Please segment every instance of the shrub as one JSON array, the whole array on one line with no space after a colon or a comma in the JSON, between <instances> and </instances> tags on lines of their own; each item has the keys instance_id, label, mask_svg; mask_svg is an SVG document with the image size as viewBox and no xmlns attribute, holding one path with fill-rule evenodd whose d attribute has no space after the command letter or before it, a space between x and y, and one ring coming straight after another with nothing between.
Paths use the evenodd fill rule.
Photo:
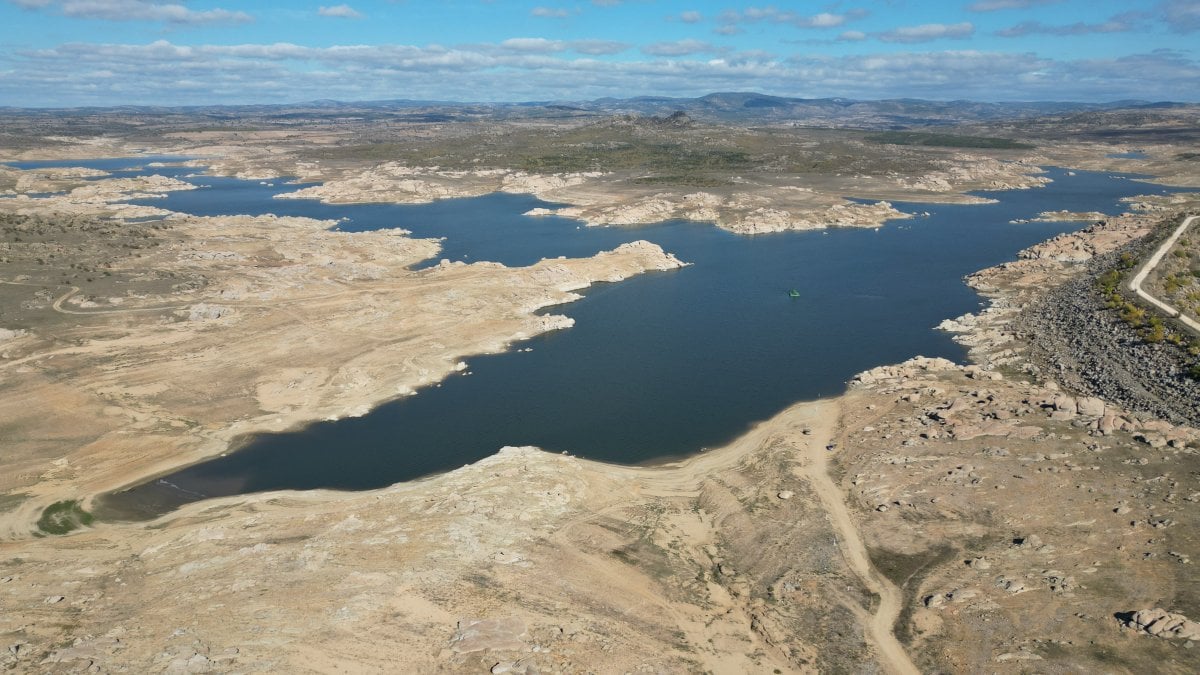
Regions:
<instances>
[{"instance_id":1,"label":"shrub","mask_svg":"<svg viewBox=\"0 0 1200 675\"><path fill-rule=\"evenodd\" d=\"M1131 303L1125 302L1121 315L1121 319L1135 328L1139 328L1144 325L1146 314L1145 310Z\"/></svg>"},{"instance_id":2,"label":"shrub","mask_svg":"<svg viewBox=\"0 0 1200 675\"><path fill-rule=\"evenodd\" d=\"M1166 331L1162 321L1159 317L1155 316L1150 318L1148 327L1143 336L1147 342L1156 344L1162 342L1166 336Z\"/></svg>"},{"instance_id":3,"label":"shrub","mask_svg":"<svg viewBox=\"0 0 1200 675\"><path fill-rule=\"evenodd\" d=\"M82 508L78 500L67 500L57 502L45 508L37 523L39 530L45 534L58 535L66 534L81 527L91 525L94 520L93 515Z\"/></svg>"}]
</instances>

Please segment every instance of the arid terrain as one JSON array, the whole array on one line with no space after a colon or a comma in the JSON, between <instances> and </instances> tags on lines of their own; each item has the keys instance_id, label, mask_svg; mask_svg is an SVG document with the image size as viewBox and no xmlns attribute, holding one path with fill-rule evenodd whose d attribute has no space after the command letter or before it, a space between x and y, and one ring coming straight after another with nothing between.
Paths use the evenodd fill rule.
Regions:
<instances>
[{"instance_id":1,"label":"arid terrain","mask_svg":"<svg viewBox=\"0 0 1200 675\"><path fill-rule=\"evenodd\" d=\"M0 168L0 574L0 665L16 672L868 672L1195 672L1200 626L1200 580L1190 565L1200 554L1200 400L1186 370L1200 339L1175 322L1132 313L1119 283L1163 234L1200 206L1193 194L1139 198L1128 215L1110 217L1022 252L1019 259L969 277L990 307L942 324L971 349L970 365L920 357L860 373L842 396L790 406L726 446L658 466L620 467L521 446L445 474L365 492L274 492L201 501L147 522L120 522L95 509L104 494L228 451L247 434L294 429L308 422L356 415L447 378L467 356L503 351L515 340L571 327L571 319L539 311L570 302L585 288L688 264L649 242L635 242L589 258L544 260L528 267L448 262L417 271L411 265L438 256L439 244L395 229L349 234L327 222L274 216L196 217L124 202L191 186L174 178L115 178L93 170ZM0 161L184 154L213 174L314 183L301 194L328 202L415 202L500 191L533 193L590 225L623 225L684 217L744 234L829 227L872 227L902 215L892 201L969 203L972 189L1038 189L1043 166L1145 173L1167 185L1198 186L1200 173L1185 147L1195 132L1196 108L1128 111L992 111L948 129L883 133L897 121L869 108L843 126L820 110L807 119L730 120L722 107L688 109L525 111L412 111L208 119L200 113L14 114L0 139ZM1197 231L1179 242L1149 283L1184 306L1193 300ZM1057 300L1065 288L1086 305Z\"/></svg>"}]
</instances>

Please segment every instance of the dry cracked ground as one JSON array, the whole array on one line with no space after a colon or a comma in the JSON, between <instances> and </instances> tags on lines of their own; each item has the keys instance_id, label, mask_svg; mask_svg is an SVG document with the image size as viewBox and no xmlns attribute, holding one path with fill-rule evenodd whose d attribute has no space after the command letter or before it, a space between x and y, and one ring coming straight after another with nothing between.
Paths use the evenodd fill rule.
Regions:
<instances>
[{"instance_id":1,"label":"dry cracked ground","mask_svg":"<svg viewBox=\"0 0 1200 675\"><path fill-rule=\"evenodd\" d=\"M467 354L501 350L510 341L564 324L533 311L570 300L577 289L681 264L651 245L636 245L584 260L550 261L515 269L485 264L406 269L436 251L436 243L378 233L350 235L304 220L169 218L107 248L81 244L129 190L172 188L120 183L41 206L6 201L4 308L36 328L3 335L0 392L5 447L0 498L0 665L18 672L917 672L1195 672L1200 590L1191 562L1199 557L1200 435L1076 392L1021 368L1025 352L1012 323L1043 287L1069 279L1085 261L1137 237L1140 215L1062 238L974 281L993 297L994 310L956 323L979 366L920 359L863 373L841 398L794 405L727 446L661 467L618 467L517 447L444 475L364 493L281 492L197 502L149 523L96 523L64 536L34 536L38 513L53 501L90 496L222 450L238 432L287 428L303 420L350 414L445 376ZM331 350L330 342L351 334L360 350Z\"/></svg>"}]
</instances>

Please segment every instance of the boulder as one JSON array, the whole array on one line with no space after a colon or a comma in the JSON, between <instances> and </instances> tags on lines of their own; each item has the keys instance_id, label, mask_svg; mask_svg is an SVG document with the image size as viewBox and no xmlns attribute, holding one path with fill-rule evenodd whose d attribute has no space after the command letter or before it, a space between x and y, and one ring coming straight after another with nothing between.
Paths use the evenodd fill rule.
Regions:
<instances>
[{"instance_id":1,"label":"boulder","mask_svg":"<svg viewBox=\"0 0 1200 675\"><path fill-rule=\"evenodd\" d=\"M1125 615L1121 619L1123 624L1127 627L1143 631L1150 635L1161 638L1168 639L1200 640L1200 624L1190 620L1182 614L1169 612L1160 608L1141 610Z\"/></svg>"},{"instance_id":2,"label":"boulder","mask_svg":"<svg viewBox=\"0 0 1200 675\"><path fill-rule=\"evenodd\" d=\"M1099 417L1104 415L1105 411L1105 404L1102 399L1095 397L1082 397L1076 400L1077 414L1090 417Z\"/></svg>"},{"instance_id":3,"label":"boulder","mask_svg":"<svg viewBox=\"0 0 1200 675\"><path fill-rule=\"evenodd\" d=\"M1055 410L1062 411L1069 411L1073 414L1076 410L1077 406L1077 401L1073 398L1066 395L1060 394L1055 396L1052 403Z\"/></svg>"},{"instance_id":4,"label":"boulder","mask_svg":"<svg viewBox=\"0 0 1200 675\"><path fill-rule=\"evenodd\" d=\"M526 627L523 621L515 616L497 619L463 619L458 622L457 629L451 640L450 647L455 653L464 654L488 650L511 651L519 651L525 648Z\"/></svg>"}]
</instances>

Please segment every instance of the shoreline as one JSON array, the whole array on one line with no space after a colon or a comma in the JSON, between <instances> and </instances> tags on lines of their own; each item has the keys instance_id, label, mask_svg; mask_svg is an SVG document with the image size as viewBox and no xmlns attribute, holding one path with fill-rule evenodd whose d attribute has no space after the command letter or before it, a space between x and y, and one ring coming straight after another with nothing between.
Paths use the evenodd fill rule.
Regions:
<instances>
[{"instance_id":1,"label":"shoreline","mask_svg":"<svg viewBox=\"0 0 1200 675\"><path fill-rule=\"evenodd\" d=\"M228 313L228 318L203 317L197 322L178 324L161 329L150 326L130 332L130 346L140 344L137 335L163 334L171 342L204 338L218 324L231 321L238 323L284 312L270 325L281 326L290 321L293 313L303 322L295 327L303 334L315 326L302 317L311 314L314 307L328 306L329 311L342 311L337 305L338 294L362 293L358 300L382 309L396 290L411 289L401 295L405 300L420 288L440 289L468 278L499 281L508 276L519 284L512 315L507 314L507 303L483 313L481 321L501 321L504 328L496 334L490 328L473 337L464 334L469 343L445 353L441 346L410 352L397 362L408 364L399 372L388 374L370 387L378 392L366 397L350 392L331 408L329 403L305 402L303 406L318 405L314 410L306 413L287 398L286 389L278 390L271 376L259 382L258 397L286 394L281 401L256 414L215 427L202 423L195 432L170 433L176 452L141 462L135 472L88 471L85 478L72 462L69 471L83 478L83 496L89 501L98 495L120 490L226 453L240 437L302 427L318 420L360 415L382 403L412 394L416 388L436 383L454 371L464 357L504 351L511 342L569 326L570 320L546 311L581 297L575 292L595 283L620 280L653 269L674 269L684 264L655 246L638 241L586 259L551 260L524 267L510 268L487 264L436 266L426 270L414 271L402 269L436 256L436 245L427 240L411 239L392 231L376 233L346 233L333 230L330 223L264 216L199 218L185 215L173 217L177 228L188 232L181 238L175 237L166 258L190 259L202 269L211 269L203 260L210 256L189 254L189 246L214 236L227 242L237 242L240 235L251 248L257 240L271 242L270 246L309 250L325 257L334 245L342 254L359 255L357 262L348 258L344 264L346 281L359 284L361 291L347 290L331 294L302 289L286 291L289 281L278 283L267 277L237 281L229 299L221 299L211 292L207 296L182 298L184 306L196 307L215 302L215 317ZM37 346L41 331L16 335L5 343L8 358L0 364L4 369L27 368L23 363L47 358L46 349ZM56 489L43 481L37 485L50 491L41 498L31 495L18 514L3 513L8 538L30 526L37 517L29 518L33 508L68 497L61 486ZM328 363L349 363L364 356L376 361L395 348L390 343L404 344L386 336L369 339L361 349ZM61 358L80 360L91 354L102 355L106 349L119 348L119 339L110 347L100 342L94 347L71 347L55 350ZM138 309L122 308L104 311L109 315L95 317L96 312L76 313L75 321L119 321ZM397 266L399 275L394 283L373 270ZM327 364L313 364L307 373L332 372ZM154 307L153 315L177 311L177 302L167 307ZM300 259L293 269L309 275L308 266ZM433 306L424 313L433 320L440 316ZM156 404L148 411L151 416L161 415ZM145 417L147 412L130 412L137 420ZM165 352L161 357L178 363L178 359ZM327 271L313 267L311 271L327 277ZM332 280L313 279L316 283L327 286ZM48 199L51 204L67 203L60 199ZM297 369L284 367L282 376ZM370 242L376 242L375 250L369 250ZM228 235L232 232L239 232L232 240ZM282 292L283 306L276 296ZM350 320L351 327L362 320ZM244 254L234 253L234 261ZM298 235L297 241L284 241ZM362 330L372 331L368 323ZM183 330L194 325L197 330ZM311 376L296 372L303 378Z\"/></svg>"},{"instance_id":2,"label":"shoreline","mask_svg":"<svg viewBox=\"0 0 1200 675\"><path fill-rule=\"evenodd\" d=\"M290 430L301 429L313 423L349 416L360 416L386 403L413 393L418 389L439 382L454 371L447 365L447 369L440 376L410 385L407 391L356 404L354 411L332 417L326 416L288 417L284 427L277 423L270 423L266 426L255 426L252 421L249 426L240 422L208 436L197 453L189 453L189 461L181 464L178 458L160 460L133 478L127 476L107 482L105 488L90 491L85 498L89 505L98 497L115 494L220 456L235 452L232 448L237 439L280 433ZM459 355L457 359L505 351L512 342L509 340L486 351ZM555 318L541 313L559 304L570 302L574 298L567 298L562 301L539 306L532 312L536 316L551 320ZM196 218L187 214L175 214L184 220ZM418 264L436 256L436 253L411 264ZM267 215L251 219L279 220ZM425 273L440 266L435 266L418 272ZM326 234L333 234L335 230L326 228ZM551 330L562 326L550 326ZM296 298L299 303L304 298ZM271 417L269 413L262 418ZM237 304L231 303L236 310Z\"/></svg>"},{"instance_id":3,"label":"shoreline","mask_svg":"<svg viewBox=\"0 0 1200 675\"><path fill-rule=\"evenodd\" d=\"M1151 564L1144 585L1187 573L1167 553L1193 550L1172 538L1191 529L1189 510L1159 507L1119 518L1131 477L1104 472L1135 469L1151 457L1147 478L1192 459L1199 436L1143 454L1135 437L1177 434L1137 420L1101 436L1106 414L1040 380L1001 373L1014 294L1043 292L1052 280L1077 271L1072 260L1136 235L1130 231L1090 228L1038 244L1008 263L971 275L972 284L989 302L968 321L968 336L995 340L971 346L968 364L917 358L860 372L838 396L790 405L719 447L655 467L607 464L530 448L509 448L454 470L369 491L274 491L212 499L184 506L147 523L109 523L61 537L0 542L23 561L2 570L16 610L0 620L0 631L21 627L23 642L45 663L66 664L83 657L112 668L199 661L245 670L312 668L316 662L383 670L483 669L522 658L545 669L603 662L631 670L646 662L664 670L852 670L901 665L897 647L925 671L961 664L993 669L1003 662L1056 659L1045 643L1078 659L1073 643L1118 642L1128 654L1151 638L1114 633L1115 621L1066 621L1052 611L1105 614L1136 608L1170 592L1170 585L1114 593L1106 605L1094 593ZM1157 558L1125 564L1122 552L1090 545L1092 535L1116 543L1132 518L1154 528ZM167 594L191 608L182 635L177 609L156 601ZM65 641L47 618L76 611ZM1072 503L1069 485L1088 485L1096 494ZM1019 509L1033 494L1047 507L1034 513ZM374 249L387 239L370 236L347 240ZM847 524L863 550L847 554ZM1168 515L1179 524L1165 531L1153 524ZM452 264L438 274L480 272ZM906 576L906 559L929 561ZM285 630L260 632L265 617Z\"/></svg>"}]
</instances>

